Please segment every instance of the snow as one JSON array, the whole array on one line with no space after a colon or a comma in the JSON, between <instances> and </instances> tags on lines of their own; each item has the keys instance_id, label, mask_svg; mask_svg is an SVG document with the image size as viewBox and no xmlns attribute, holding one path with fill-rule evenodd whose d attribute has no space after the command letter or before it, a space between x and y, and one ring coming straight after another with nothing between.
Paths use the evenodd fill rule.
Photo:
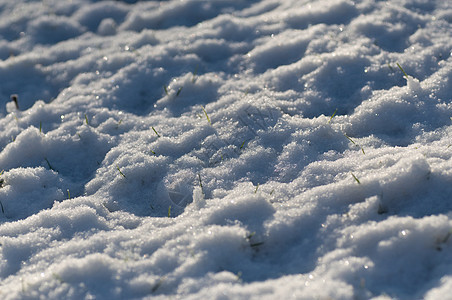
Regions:
<instances>
[{"instance_id":1,"label":"snow","mask_svg":"<svg viewBox=\"0 0 452 300\"><path fill-rule=\"evenodd\" d=\"M401 0L336 0L100 1L78 0L14 1L0 0L0 171L0 286L1 299L437 299L449 299L452 292L452 120L452 3L447 1Z\"/></svg>"}]
</instances>

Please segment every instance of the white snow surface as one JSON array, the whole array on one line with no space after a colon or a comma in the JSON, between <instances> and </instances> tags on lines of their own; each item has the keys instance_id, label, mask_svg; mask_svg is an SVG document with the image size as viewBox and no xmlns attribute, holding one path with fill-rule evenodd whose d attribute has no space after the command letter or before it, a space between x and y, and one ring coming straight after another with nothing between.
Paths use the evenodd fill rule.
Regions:
<instances>
[{"instance_id":1,"label":"white snow surface","mask_svg":"<svg viewBox=\"0 0 452 300\"><path fill-rule=\"evenodd\" d=\"M452 2L440 0L230 0L112 1L66 0L18 1L0 0L0 171L0 286L0 299L419 299L452 299Z\"/></svg>"}]
</instances>

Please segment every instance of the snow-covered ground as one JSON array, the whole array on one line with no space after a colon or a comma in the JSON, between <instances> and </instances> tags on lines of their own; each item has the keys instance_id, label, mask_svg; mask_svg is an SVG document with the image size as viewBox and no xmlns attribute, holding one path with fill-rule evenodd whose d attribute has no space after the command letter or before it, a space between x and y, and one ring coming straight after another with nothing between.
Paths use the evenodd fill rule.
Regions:
<instances>
[{"instance_id":1,"label":"snow-covered ground","mask_svg":"<svg viewBox=\"0 0 452 300\"><path fill-rule=\"evenodd\" d=\"M368 299L452 299L452 2L440 0L229 0L113 1L63 0L21 1L1 0L0 5L0 146L0 259L0 299Z\"/></svg>"}]
</instances>

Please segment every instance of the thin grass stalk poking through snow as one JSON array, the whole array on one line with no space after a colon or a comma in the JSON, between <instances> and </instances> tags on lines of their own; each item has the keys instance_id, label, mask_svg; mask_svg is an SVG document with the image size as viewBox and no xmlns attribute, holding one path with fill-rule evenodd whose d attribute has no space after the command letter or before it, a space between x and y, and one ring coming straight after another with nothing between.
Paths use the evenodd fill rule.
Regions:
<instances>
[{"instance_id":1,"label":"thin grass stalk poking through snow","mask_svg":"<svg viewBox=\"0 0 452 300\"><path fill-rule=\"evenodd\" d=\"M89 125L89 121L87 115L88 114L83 115L85 116L86 125L90 126Z\"/></svg>"},{"instance_id":2,"label":"thin grass stalk poking through snow","mask_svg":"<svg viewBox=\"0 0 452 300\"><path fill-rule=\"evenodd\" d=\"M331 116L328 122L327 123L327 124L331 124L329 123L331 122L333 118L336 114L338 110L337 107L336 109L332 115Z\"/></svg>"},{"instance_id":3,"label":"thin grass stalk poking through snow","mask_svg":"<svg viewBox=\"0 0 452 300\"><path fill-rule=\"evenodd\" d=\"M170 218L171 214L171 204L168 208L168 218Z\"/></svg>"},{"instance_id":4,"label":"thin grass stalk poking through snow","mask_svg":"<svg viewBox=\"0 0 452 300\"><path fill-rule=\"evenodd\" d=\"M125 174L121 171L118 165L116 167L122 177L126 178Z\"/></svg>"},{"instance_id":5,"label":"thin grass stalk poking through snow","mask_svg":"<svg viewBox=\"0 0 452 300\"><path fill-rule=\"evenodd\" d=\"M352 176L358 184L361 184L360 180L352 173L351 174Z\"/></svg>"},{"instance_id":6,"label":"thin grass stalk poking through snow","mask_svg":"<svg viewBox=\"0 0 452 300\"><path fill-rule=\"evenodd\" d=\"M204 194L204 193L201 177L199 172L198 174L199 186L200 186L202 194Z\"/></svg>"},{"instance_id":7,"label":"thin grass stalk poking through snow","mask_svg":"<svg viewBox=\"0 0 452 300\"><path fill-rule=\"evenodd\" d=\"M154 127L151 127L153 131L154 131L157 136L157 137L161 137L157 131L156 131Z\"/></svg>"},{"instance_id":8,"label":"thin grass stalk poking through snow","mask_svg":"<svg viewBox=\"0 0 452 300\"><path fill-rule=\"evenodd\" d=\"M55 171L56 171L51 165L48 159L46 158L44 158L46 162L47 163L50 170Z\"/></svg>"},{"instance_id":9,"label":"thin grass stalk poking through snow","mask_svg":"<svg viewBox=\"0 0 452 300\"><path fill-rule=\"evenodd\" d=\"M407 79L408 79L408 75L407 74L404 70L399 63L396 63L398 67L402 72Z\"/></svg>"},{"instance_id":10,"label":"thin grass stalk poking through snow","mask_svg":"<svg viewBox=\"0 0 452 300\"><path fill-rule=\"evenodd\" d=\"M211 124L211 120L208 115L204 107L202 106L201 106L204 113L209 124L210 126Z\"/></svg>"},{"instance_id":11,"label":"thin grass stalk poking through snow","mask_svg":"<svg viewBox=\"0 0 452 300\"><path fill-rule=\"evenodd\" d=\"M344 136L351 142L355 145L361 148L362 153L365 154L365 152L362 146L361 146L357 144L356 143L353 139L350 138L347 134L343 133Z\"/></svg>"},{"instance_id":12,"label":"thin grass stalk poking through snow","mask_svg":"<svg viewBox=\"0 0 452 300\"><path fill-rule=\"evenodd\" d=\"M351 142L355 145L357 144L348 136L348 135L344 133L344 136Z\"/></svg>"},{"instance_id":13,"label":"thin grass stalk poking through snow","mask_svg":"<svg viewBox=\"0 0 452 300\"><path fill-rule=\"evenodd\" d=\"M255 189L254 193L256 194L258 190L259 186L259 183L258 183Z\"/></svg>"}]
</instances>

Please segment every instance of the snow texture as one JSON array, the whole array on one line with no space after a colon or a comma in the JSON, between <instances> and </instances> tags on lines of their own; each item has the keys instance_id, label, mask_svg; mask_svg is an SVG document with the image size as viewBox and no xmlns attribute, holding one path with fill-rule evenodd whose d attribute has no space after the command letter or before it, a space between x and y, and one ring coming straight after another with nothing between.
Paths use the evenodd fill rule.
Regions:
<instances>
[{"instance_id":1,"label":"snow texture","mask_svg":"<svg viewBox=\"0 0 452 300\"><path fill-rule=\"evenodd\" d=\"M435 0L233 0L107 1L71 0L14 1L0 0L0 171L0 266L0 299L439 299L452 298L452 1Z\"/></svg>"}]
</instances>

